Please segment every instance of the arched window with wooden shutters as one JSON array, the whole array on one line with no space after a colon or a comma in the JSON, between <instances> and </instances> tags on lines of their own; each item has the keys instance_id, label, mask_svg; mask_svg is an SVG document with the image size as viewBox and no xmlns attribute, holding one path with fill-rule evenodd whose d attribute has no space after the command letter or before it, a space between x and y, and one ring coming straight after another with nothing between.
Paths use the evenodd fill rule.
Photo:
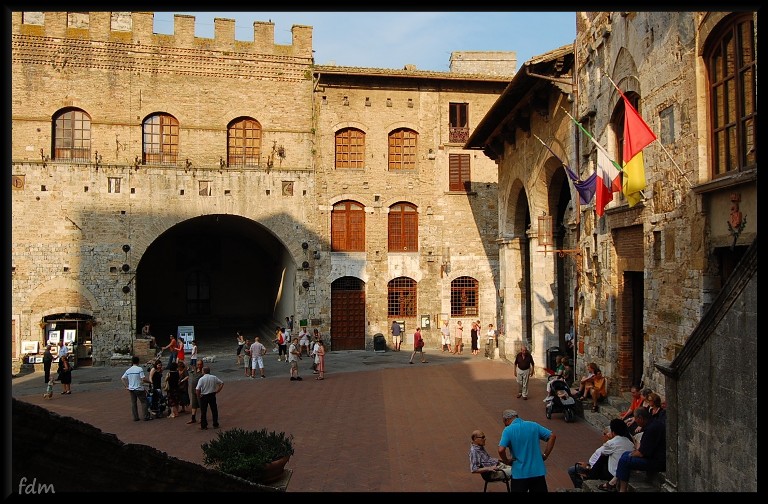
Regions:
<instances>
[{"instance_id":1,"label":"arched window with wooden shutters","mask_svg":"<svg viewBox=\"0 0 768 504\"><path fill-rule=\"evenodd\" d=\"M365 217L364 206L358 202L350 201L344 201L334 204L331 214L331 251L365 251Z\"/></svg>"},{"instance_id":2,"label":"arched window with wooden shutters","mask_svg":"<svg viewBox=\"0 0 768 504\"><path fill-rule=\"evenodd\" d=\"M359 129L353 128L345 128L337 132L335 136L335 165L336 169L347 168L361 169L365 167L365 133Z\"/></svg>"},{"instance_id":3,"label":"arched window with wooden shutters","mask_svg":"<svg viewBox=\"0 0 768 504\"><path fill-rule=\"evenodd\" d=\"M414 252L418 250L418 214L416 206L408 203L398 203L390 207L388 217L388 252Z\"/></svg>"},{"instance_id":4,"label":"arched window with wooden shutters","mask_svg":"<svg viewBox=\"0 0 768 504\"><path fill-rule=\"evenodd\" d=\"M260 123L253 118L243 117L232 121L228 127L227 162L227 167L258 167L260 164L260 160L262 137L262 129Z\"/></svg>"},{"instance_id":5,"label":"arched window with wooden shutters","mask_svg":"<svg viewBox=\"0 0 768 504\"><path fill-rule=\"evenodd\" d=\"M404 128L392 131L389 135L389 144L388 165L390 171L413 170L417 170L417 145L418 133L410 129Z\"/></svg>"}]
</instances>

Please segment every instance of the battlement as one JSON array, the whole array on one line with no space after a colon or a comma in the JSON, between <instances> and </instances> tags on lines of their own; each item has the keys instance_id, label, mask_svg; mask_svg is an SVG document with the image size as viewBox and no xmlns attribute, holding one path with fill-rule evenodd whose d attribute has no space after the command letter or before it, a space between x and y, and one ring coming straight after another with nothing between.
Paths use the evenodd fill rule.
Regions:
<instances>
[{"instance_id":1,"label":"battlement","mask_svg":"<svg viewBox=\"0 0 768 504\"><path fill-rule=\"evenodd\" d=\"M292 43L288 45L275 44L274 33L274 23L258 21L253 23L253 41L235 40L235 19L214 18L214 38L195 37L195 16L174 14L174 33L170 35L154 33L154 12L41 12L13 11L12 30L14 35L24 35L97 41L130 43L139 45L240 52L308 58L312 59L312 26L293 25L291 29Z\"/></svg>"}]
</instances>

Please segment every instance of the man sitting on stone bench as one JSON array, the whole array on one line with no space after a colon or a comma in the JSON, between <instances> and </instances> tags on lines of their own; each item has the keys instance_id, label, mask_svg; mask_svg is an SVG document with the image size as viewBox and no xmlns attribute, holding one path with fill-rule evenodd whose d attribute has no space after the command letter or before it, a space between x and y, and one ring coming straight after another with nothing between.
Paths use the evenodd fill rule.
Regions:
<instances>
[{"instance_id":1,"label":"man sitting on stone bench","mask_svg":"<svg viewBox=\"0 0 768 504\"><path fill-rule=\"evenodd\" d=\"M618 489L621 493L627 491L631 471L636 470L656 472L662 472L666 470L666 426L664 422L653 419L651 414L647 408L641 407L634 411L635 422L643 429L643 435L637 449L625 452L619 460L616 475L618 482Z\"/></svg>"}]
</instances>

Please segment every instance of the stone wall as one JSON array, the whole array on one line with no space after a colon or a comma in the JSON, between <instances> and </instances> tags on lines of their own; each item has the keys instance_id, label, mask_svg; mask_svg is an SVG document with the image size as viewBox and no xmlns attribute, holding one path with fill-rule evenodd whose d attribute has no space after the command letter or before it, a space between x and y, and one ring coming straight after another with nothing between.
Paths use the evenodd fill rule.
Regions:
<instances>
[{"instance_id":1,"label":"stone wall","mask_svg":"<svg viewBox=\"0 0 768 504\"><path fill-rule=\"evenodd\" d=\"M170 456L149 446L123 443L113 435L70 417L64 417L35 405L12 399L12 466L10 488L12 492L30 493L27 485L33 485L36 493L105 492L175 492L181 490L189 492L275 492L275 488L257 484Z\"/></svg>"}]
</instances>

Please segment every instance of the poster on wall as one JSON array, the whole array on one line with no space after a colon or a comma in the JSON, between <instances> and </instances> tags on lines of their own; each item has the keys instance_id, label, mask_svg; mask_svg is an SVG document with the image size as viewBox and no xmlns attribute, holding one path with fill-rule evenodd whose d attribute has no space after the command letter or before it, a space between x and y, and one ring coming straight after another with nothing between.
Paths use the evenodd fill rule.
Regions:
<instances>
[{"instance_id":1,"label":"poster on wall","mask_svg":"<svg viewBox=\"0 0 768 504\"><path fill-rule=\"evenodd\" d=\"M75 340L76 330L74 329L66 329L68 330L64 330L64 343L73 343Z\"/></svg>"},{"instance_id":2,"label":"poster on wall","mask_svg":"<svg viewBox=\"0 0 768 504\"><path fill-rule=\"evenodd\" d=\"M58 344L60 340L60 331L56 330L53 330L48 332L48 343L54 345L58 345Z\"/></svg>"},{"instance_id":3,"label":"poster on wall","mask_svg":"<svg viewBox=\"0 0 768 504\"><path fill-rule=\"evenodd\" d=\"M21 348L22 354L37 354L39 350L39 342L35 341L21 341Z\"/></svg>"}]
</instances>

